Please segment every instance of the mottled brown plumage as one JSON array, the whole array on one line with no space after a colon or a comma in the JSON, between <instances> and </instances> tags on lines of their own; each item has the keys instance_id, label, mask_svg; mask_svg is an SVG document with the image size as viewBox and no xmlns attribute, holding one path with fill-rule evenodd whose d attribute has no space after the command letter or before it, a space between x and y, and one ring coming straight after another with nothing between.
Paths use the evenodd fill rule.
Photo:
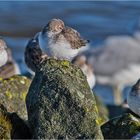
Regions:
<instances>
[{"instance_id":1,"label":"mottled brown plumage","mask_svg":"<svg viewBox=\"0 0 140 140\"><path fill-rule=\"evenodd\" d=\"M63 21L59 19L51 19L53 20L49 21L47 25L43 28L42 33L45 33L51 31L55 33L55 32L59 32L62 31L65 26Z\"/></svg>"},{"instance_id":2,"label":"mottled brown plumage","mask_svg":"<svg viewBox=\"0 0 140 140\"><path fill-rule=\"evenodd\" d=\"M88 41L83 39L78 32L70 27L65 26L64 22L62 20L58 19L52 19L43 29L41 33L40 32L38 37L39 39L39 43L41 47L42 48L46 48L49 55L53 57L55 57L59 59L66 59L70 61L81 51L85 49L83 48L88 42ZM48 41L45 40L49 39L48 40Z\"/></svg>"},{"instance_id":3,"label":"mottled brown plumage","mask_svg":"<svg viewBox=\"0 0 140 140\"><path fill-rule=\"evenodd\" d=\"M47 56L47 55L42 52L41 48L40 48L37 40L33 39L31 39L28 43L26 47L24 55L25 55L25 62L30 69L35 72L39 67L41 62L48 57Z\"/></svg>"},{"instance_id":4,"label":"mottled brown plumage","mask_svg":"<svg viewBox=\"0 0 140 140\"><path fill-rule=\"evenodd\" d=\"M90 41L82 39L79 32L78 32L72 28L67 26L63 29L62 33L66 39L71 45L71 48L74 49L78 49L84 46L86 46L86 44Z\"/></svg>"}]
</instances>

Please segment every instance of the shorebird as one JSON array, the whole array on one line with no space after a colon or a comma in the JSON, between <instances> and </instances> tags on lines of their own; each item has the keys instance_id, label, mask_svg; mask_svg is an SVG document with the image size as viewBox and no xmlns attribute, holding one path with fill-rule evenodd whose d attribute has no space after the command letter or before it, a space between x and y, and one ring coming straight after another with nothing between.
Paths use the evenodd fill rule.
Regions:
<instances>
[{"instance_id":1,"label":"shorebird","mask_svg":"<svg viewBox=\"0 0 140 140\"><path fill-rule=\"evenodd\" d=\"M47 58L47 54L44 54L39 46L38 42L39 41L35 39L31 39L31 41L30 39L26 47L24 55L26 65L34 72L36 72L37 68L38 68L40 63L45 59Z\"/></svg>"},{"instance_id":2,"label":"shorebird","mask_svg":"<svg viewBox=\"0 0 140 140\"><path fill-rule=\"evenodd\" d=\"M140 78L137 82L132 88L130 92L127 97L127 102L129 106L130 110L139 116L140 116Z\"/></svg>"},{"instance_id":3,"label":"shorebird","mask_svg":"<svg viewBox=\"0 0 140 140\"><path fill-rule=\"evenodd\" d=\"M0 77L4 79L8 78L16 74L20 74L20 70L17 64L13 59L12 54L10 48L8 48L6 43L1 37L0 42Z\"/></svg>"},{"instance_id":4,"label":"shorebird","mask_svg":"<svg viewBox=\"0 0 140 140\"><path fill-rule=\"evenodd\" d=\"M79 55L75 57L72 61L72 63L78 66L83 72L87 78L87 81L91 89L93 89L93 88L95 84L96 79L94 73L93 69L91 65L87 63L86 57L83 55Z\"/></svg>"},{"instance_id":5,"label":"shorebird","mask_svg":"<svg viewBox=\"0 0 140 140\"><path fill-rule=\"evenodd\" d=\"M0 68L0 77L3 77L1 78L6 79L14 75L19 74L20 74L20 70L18 65L14 60L12 56L12 53L10 49L8 48L7 47L7 52L8 58L6 63L4 63L6 64L1 67Z\"/></svg>"},{"instance_id":6,"label":"shorebird","mask_svg":"<svg viewBox=\"0 0 140 140\"><path fill-rule=\"evenodd\" d=\"M116 104L121 104L122 102L122 92L125 86L132 86L140 75L140 31L138 34L138 31L136 35L134 32L134 36L129 36L125 35L109 37L104 41L102 45L91 49L85 53L88 63L94 65L94 71L96 76L96 80L98 84L105 85L109 85L113 87L114 95L114 100Z\"/></svg>"},{"instance_id":7,"label":"shorebird","mask_svg":"<svg viewBox=\"0 0 140 140\"><path fill-rule=\"evenodd\" d=\"M1 68L4 64L5 65L8 60L7 46L5 42L1 37L0 40L0 66Z\"/></svg>"},{"instance_id":8,"label":"shorebird","mask_svg":"<svg viewBox=\"0 0 140 140\"><path fill-rule=\"evenodd\" d=\"M49 54L49 55L59 59L66 59L71 61L82 49L85 45L86 46L89 41L82 38L78 32L72 28L65 25L63 21L59 19L52 19L43 29L38 35L39 41L39 45L40 43L41 48L47 47L47 54ZM48 42L46 46L46 41L48 37Z\"/></svg>"}]
</instances>

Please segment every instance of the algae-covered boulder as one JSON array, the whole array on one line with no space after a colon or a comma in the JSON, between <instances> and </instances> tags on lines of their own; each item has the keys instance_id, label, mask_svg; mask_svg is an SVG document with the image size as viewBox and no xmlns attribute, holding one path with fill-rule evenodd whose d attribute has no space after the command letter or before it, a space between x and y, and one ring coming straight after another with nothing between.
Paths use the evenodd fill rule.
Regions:
<instances>
[{"instance_id":1,"label":"algae-covered boulder","mask_svg":"<svg viewBox=\"0 0 140 140\"><path fill-rule=\"evenodd\" d=\"M8 112L17 112L17 113L21 118L26 119L27 119L27 113L25 101L25 98L28 91L29 85L30 87L31 80L30 80L27 78L23 76L20 76L16 75L18 76L13 76L9 78L4 80L5 79L0 78L0 103L4 105L7 108Z\"/></svg>"},{"instance_id":2,"label":"algae-covered boulder","mask_svg":"<svg viewBox=\"0 0 140 140\"><path fill-rule=\"evenodd\" d=\"M140 133L140 118L129 113L127 113L123 115L112 119L106 123L101 127L103 134L104 138L107 139L130 139Z\"/></svg>"},{"instance_id":3,"label":"algae-covered boulder","mask_svg":"<svg viewBox=\"0 0 140 140\"><path fill-rule=\"evenodd\" d=\"M8 113L6 109L3 105L0 104L0 139L10 139L11 138L11 134L12 126L11 122L8 116Z\"/></svg>"},{"instance_id":4,"label":"algae-covered boulder","mask_svg":"<svg viewBox=\"0 0 140 140\"><path fill-rule=\"evenodd\" d=\"M86 78L80 69L69 62L65 60L61 60L63 61L53 59L49 59L41 63L40 67L37 71L29 89L29 91L26 98L26 102L28 114L28 118L30 129L32 130L33 138L40 139L80 139L103 139L102 134L99 125L97 108L95 99L86 80Z\"/></svg>"},{"instance_id":5,"label":"algae-covered boulder","mask_svg":"<svg viewBox=\"0 0 140 140\"><path fill-rule=\"evenodd\" d=\"M109 113L107 108L100 98L99 96L95 95L96 102L97 104L98 111L100 118L99 116L99 121L101 125L109 120Z\"/></svg>"},{"instance_id":6,"label":"algae-covered boulder","mask_svg":"<svg viewBox=\"0 0 140 140\"><path fill-rule=\"evenodd\" d=\"M31 134L29 128L25 122L15 113L11 113L7 112L7 110L1 103L0 105L0 139L29 139L31 138Z\"/></svg>"}]
</instances>

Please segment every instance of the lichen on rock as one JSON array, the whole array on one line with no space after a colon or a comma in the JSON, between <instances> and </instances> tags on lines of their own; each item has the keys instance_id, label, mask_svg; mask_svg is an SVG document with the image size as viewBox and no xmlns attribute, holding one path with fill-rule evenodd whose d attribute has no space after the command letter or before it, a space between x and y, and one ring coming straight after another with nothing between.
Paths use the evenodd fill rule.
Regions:
<instances>
[{"instance_id":1,"label":"lichen on rock","mask_svg":"<svg viewBox=\"0 0 140 140\"><path fill-rule=\"evenodd\" d=\"M1 104L0 105L0 139L30 139L32 137L28 126L27 125L24 120L23 120L15 113L9 113L5 107Z\"/></svg>"},{"instance_id":2,"label":"lichen on rock","mask_svg":"<svg viewBox=\"0 0 140 140\"><path fill-rule=\"evenodd\" d=\"M103 134L104 138L107 139L130 139L140 133L140 119L139 117L129 113L127 113L125 114L120 116L112 119L106 123L101 127Z\"/></svg>"},{"instance_id":3,"label":"lichen on rock","mask_svg":"<svg viewBox=\"0 0 140 140\"><path fill-rule=\"evenodd\" d=\"M109 112L107 108L99 97L100 96L95 95L95 99L97 104L97 108L99 115L99 124L102 125L109 120Z\"/></svg>"},{"instance_id":4,"label":"lichen on rock","mask_svg":"<svg viewBox=\"0 0 140 140\"><path fill-rule=\"evenodd\" d=\"M4 106L0 104L0 139L10 139L11 138L11 134L12 126L10 119L8 118L8 114L6 108Z\"/></svg>"},{"instance_id":5,"label":"lichen on rock","mask_svg":"<svg viewBox=\"0 0 140 140\"><path fill-rule=\"evenodd\" d=\"M8 112L17 112L17 113L21 118L26 119L27 119L27 112L25 102L26 95L28 91L29 85L30 87L31 80L23 76L20 76L16 75L14 76L13 76L7 79L4 79L0 78L0 103L4 105L7 108Z\"/></svg>"},{"instance_id":6,"label":"lichen on rock","mask_svg":"<svg viewBox=\"0 0 140 140\"><path fill-rule=\"evenodd\" d=\"M40 139L98 139L103 139L101 131L99 125L98 115L96 103L94 96L86 80L86 77L78 67L73 65L69 61L63 60L56 60L51 58L46 60L40 65L40 69L37 70L34 78L29 89L26 99L26 103L27 107L30 129L32 130L33 138Z\"/></svg>"}]
</instances>

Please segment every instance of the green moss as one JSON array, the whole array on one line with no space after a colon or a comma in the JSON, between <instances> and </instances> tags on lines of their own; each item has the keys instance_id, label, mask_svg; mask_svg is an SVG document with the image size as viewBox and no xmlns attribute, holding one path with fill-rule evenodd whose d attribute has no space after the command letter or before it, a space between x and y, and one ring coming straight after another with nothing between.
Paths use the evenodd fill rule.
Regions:
<instances>
[{"instance_id":1,"label":"green moss","mask_svg":"<svg viewBox=\"0 0 140 140\"><path fill-rule=\"evenodd\" d=\"M71 66L70 65L70 62L66 60L64 60L60 62L62 66L67 67Z\"/></svg>"},{"instance_id":2,"label":"green moss","mask_svg":"<svg viewBox=\"0 0 140 140\"><path fill-rule=\"evenodd\" d=\"M80 138L78 139L88 139L93 138L102 139L102 135L100 130L98 118L99 118L95 99L93 94L88 84L85 76L81 70L76 66L67 61L63 60L48 59L41 64L41 68L37 72L33 80L28 93L26 100L27 104L27 108L29 116L29 122L30 126L33 131L33 138L44 139L48 138L55 139L61 138L62 140L67 138L72 139Z\"/></svg>"},{"instance_id":3,"label":"green moss","mask_svg":"<svg viewBox=\"0 0 140 140\"><path fill-rule=\"evenodd\" d=\"M11 137L10 132L11 134L12 126L11 121L9 119L7 115L7 114L6 110L2 110L5 108L1 108L1 104L0 106L0 139L10 139Z\"/></svg>"},{"instance_id":4,"label":"green moss","mask_svg":"<svg viewBox=\"0 0 140 140\"><path fill-rule=\"evenodd\" d=\"M127 114L125 114L121 116L115 118L111 120L102 126L103 136L104 134L105 139L130 139L134 136L138 134L139 134L140 130L140 119L133 115L129 113Z\"/></svg>"}]
</instances>

